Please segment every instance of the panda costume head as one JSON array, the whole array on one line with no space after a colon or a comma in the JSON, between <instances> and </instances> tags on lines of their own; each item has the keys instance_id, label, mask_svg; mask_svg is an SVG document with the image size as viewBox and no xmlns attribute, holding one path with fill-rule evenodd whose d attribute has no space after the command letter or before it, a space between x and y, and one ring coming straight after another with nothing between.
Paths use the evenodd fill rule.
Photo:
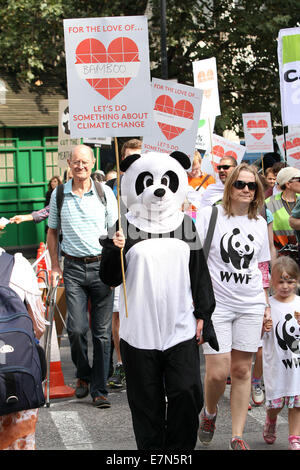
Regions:
<instances>
[{"instance_id":1,"label":"panda costume head","mask_svg":"<svg viewBox=\"0 0 300 470\"><path fill-rule=\"evenodd\" d=\"M191 162L186 154L179 152L173 152L171 155L153 152L131 155L121 162L120 169L124 174L121 181L121 198L128 210L126 216L129 222L141 230L152 233L166 233L176 229L182 223L184 216L182 209L182 205L186 198L189 188L188 183L188 179L186 170L190 168Z\"/></svg>"}]
</instances>

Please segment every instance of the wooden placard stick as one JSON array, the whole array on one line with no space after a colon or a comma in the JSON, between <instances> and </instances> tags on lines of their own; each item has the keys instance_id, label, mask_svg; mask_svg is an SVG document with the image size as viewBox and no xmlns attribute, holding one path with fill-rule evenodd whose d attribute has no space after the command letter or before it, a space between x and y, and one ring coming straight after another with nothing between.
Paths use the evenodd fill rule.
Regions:
<instances>
[{"instance_id":1,"label":"wooden placard stick","mask_svg":"<svg viewBox=\"0 0 300 470\"><path fill-rule=\"evenodd\" d=\"M121 226L121 215L120 194L120 175L119 156L118 145L117 141L117 137L114 138L115 142L116 166L117 166L117 192L118 214L118 226L119 231L122 227ZM124 294L125 304L126 314L126 318L128 317L127 298L126 286L125 275L124 266L123 251L123 247L120 251L121 260L122 278Z\"/></svg>"}]
</instances>

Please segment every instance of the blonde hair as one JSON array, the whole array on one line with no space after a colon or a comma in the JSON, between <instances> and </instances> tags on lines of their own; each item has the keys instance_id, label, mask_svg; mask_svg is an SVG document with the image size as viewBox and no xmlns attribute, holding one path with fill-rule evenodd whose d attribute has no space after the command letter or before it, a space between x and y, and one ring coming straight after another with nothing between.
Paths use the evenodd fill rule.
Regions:
<instances>
[{"instance_id":1,"label":"blonde hair","mask_svg":"<svg viewBox=\"0 0 300 470\"><path fill-rule=\"evenodd\" d=\"M271 280L272 278L273 282L276 275L279 277L285 272L293 279L295 279L298 283L300 279L300 271L297 262L288 256L281 256L276 259L272 265L271 276Z\"/></svg>"},{"instance_id":2,"label":"blonde hair","mask_svg":"<svg viewBox=\"0 0 300 470\"><path fill-rule=\"evenodd\" d=\"M202 158L200 152L197 150L195 150L194 153L193 161L193 165L197 164L198 162L201 166Z\"/></svg>"},{"instance_id":3,"label":"blonde hair","mask_svg":"<svg viewBox=\"0 0 300 470\"><path fill-rule=\"evenodd\" d=\"M234 216L232 209L231 197L231 193L233 185L238 179L239 175L241 171L246 171L254 175L257 186L254 196L253 200L250 202L248 210L248 219L257 219L260 212L263 206L264 202L264 192L263 187L256 170L251 166L245 163L242 163L235 168L229 175L226 180L225 185L223 199L222 204L224 208L225 213L229 216Z\"/></svg>"}]
</instances>

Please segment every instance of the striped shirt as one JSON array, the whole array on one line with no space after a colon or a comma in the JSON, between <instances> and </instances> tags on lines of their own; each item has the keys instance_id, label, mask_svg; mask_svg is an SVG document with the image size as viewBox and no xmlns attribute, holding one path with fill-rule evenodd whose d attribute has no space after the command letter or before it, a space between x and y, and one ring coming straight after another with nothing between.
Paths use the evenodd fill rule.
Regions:
<instances>
[{"instance_id":1,"label":"striped shirt","mask_svg":"<svg viewBox=\"0 0 300 470\"><path fill-rule=\"evenodd\" d=\"M107 204L106 209L100 200L92 180L91 189L87 192L81 198L72 192L72 180L69 180L64 186L64 199L61 211L61 226L63 237L61 248L67 254L78 257L93 256L100 254L102 250L99 240L100 236L107 235L106 220L109 227L113 226L118 217L117 201L112 190L107 185L102 185L106 198ZM56 200L56 188L51 195L50 206L50 210L48 222L48 226L53 229L57 229L59 220L57 211Z\"/></svg>"}]
</instances>

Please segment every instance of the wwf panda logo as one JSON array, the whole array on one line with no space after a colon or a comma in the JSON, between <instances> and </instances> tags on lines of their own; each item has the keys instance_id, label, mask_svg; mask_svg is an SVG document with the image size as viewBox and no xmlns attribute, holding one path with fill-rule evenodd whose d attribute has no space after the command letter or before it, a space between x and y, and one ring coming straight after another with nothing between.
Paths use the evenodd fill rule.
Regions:
<instances>
[{"instance_id":1,"label":"wwf panda logo","mask_svg":"<svg viewBox=\"0 0 300 470\"><path fill-rule=\"evenodd\" d=\"M235 269L247 269L249 266L254 254L254 248L252 243L254 239L253 235L249 234L247 235L247 239L245 242L245 237L241 236L240 230L238 228L234 228L231 235L228 236L228 233L225 233L222 237L220 243L220 252L222 260L226 263L232 262L231 263Z\"/></svg>"},{"instance_id":2,"label":"wwf panda logo","mask_svg":"<svg viewBox=\"0 0 300 470\"><path fill-rule=\"evenodd\" d=\"M281 320L277 324L275 330L276 337L280 348L286 351L289 349L291 351L295 354L300 355L300 326L296 320L295 320L291 314L286 314L284 322L281 329L282 333L280 336L279 332Z\"/></svg>"}]
</instances>

